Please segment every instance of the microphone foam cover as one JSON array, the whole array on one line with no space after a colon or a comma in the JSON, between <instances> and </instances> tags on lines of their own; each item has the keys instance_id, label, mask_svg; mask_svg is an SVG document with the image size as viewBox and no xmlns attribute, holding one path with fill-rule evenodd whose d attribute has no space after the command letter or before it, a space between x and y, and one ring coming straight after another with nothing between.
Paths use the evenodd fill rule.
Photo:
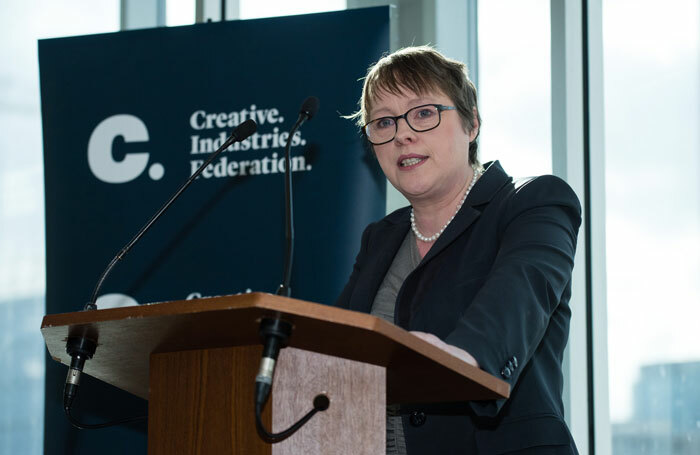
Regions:
<instances>
[{"instance_id":1,"label":"microphone foam cover","mask_svg":"<svg viewBox=\"0 0 700 455\"><path fill-rule=\"evenodd\" d=\"M319 99L314 96L310 96L304 101L300 110L300 113L306 115L308 121L315 115L319 108L320 104Z\"/></svg>"},{"instance_id":2,"label":"microphone foam cover","mask_svg":"<svg viewBox=\"0 0 700 455\"><path fill-rule=\"evenodd\" d=\"M242 123L237 126L233 131L232 136L235 136L238 141L241 141L247 138L257 131L257 125L255 121L250 118Z\"/></svg>"}]
</instances>

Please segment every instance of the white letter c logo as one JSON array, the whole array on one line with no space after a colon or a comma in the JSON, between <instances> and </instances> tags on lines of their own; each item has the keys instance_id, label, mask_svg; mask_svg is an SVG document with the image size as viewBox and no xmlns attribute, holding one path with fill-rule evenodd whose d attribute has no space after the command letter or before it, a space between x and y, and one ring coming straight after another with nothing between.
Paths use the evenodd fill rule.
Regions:
<instances>
[{"instance_id":1,"label":"white letter c logo","mask_svg":"<svg viewBox=\"0 0 700 455\"><path fill-rule=\"evenodd\" d=\"M112 152L112 145L115 138L119 136L123 137L125 142L145 142L149 140L148 132L145 124L138 118L132 115L120 114L109 117L98 124L90 137L88 145L88 164L93 174L99 179L108 183L125 183L138 177L148 167L149 153L127 153L122 161L115 161Z\"/></svg>"}]
</instances>

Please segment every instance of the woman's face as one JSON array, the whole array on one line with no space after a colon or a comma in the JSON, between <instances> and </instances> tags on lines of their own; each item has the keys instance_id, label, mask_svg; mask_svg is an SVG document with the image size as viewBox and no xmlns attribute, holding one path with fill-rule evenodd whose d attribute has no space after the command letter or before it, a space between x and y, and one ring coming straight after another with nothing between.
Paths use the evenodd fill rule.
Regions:
<instances>
[{"instance_id":1,"label":"woman's face","mask_svg":"<svg viewBox=\"0 0 700 455\"><path fill-rule=\"evenodd\" d=\"M440 124L437 128L423 132L415 132L406 123L404 119L398 119L396 136L391 142L373 147L382 170L393 186L413 204L417 202L429 203L443 200L462 190L468 177L471 173L468 161L468 145L476 136L478 125L470 132L466 132L457 110L442 111ZM386 116L398 116L417 106L429 104L455 105L449 98L441 92L426 93L420 96L405 88L401 95L385 93L375 99L370 112L370 120Z\"/></svg>"}]
</instances>

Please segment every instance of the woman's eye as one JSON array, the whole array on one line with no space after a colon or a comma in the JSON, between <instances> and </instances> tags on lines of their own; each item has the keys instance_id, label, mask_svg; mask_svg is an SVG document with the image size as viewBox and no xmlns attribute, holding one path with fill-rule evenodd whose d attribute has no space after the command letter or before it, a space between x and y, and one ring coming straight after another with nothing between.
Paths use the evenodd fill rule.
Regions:
<instances>
[{"instance_id":1,"label":"woman's eye","mask_svg":"<svg viewBox=\"0 0 700 455\"><path fill-rule=\"evenodd\" d=\"M376 128L381 129L393 127L394 123L393 119L389 118L381 118L383 119L379 119L376 123Z\"/></svg>"},{"instance_id":2,"label":"woman's eye","mask_svg":"<svg viewBox=\"0 0 700 455\"><path fill-rule=\"evenodd\" d=\"M434 115L435 113L433 109L429 108L420 108L416 113L416 117L421 119L428 118Z\"/></svg>"}]
</instances>

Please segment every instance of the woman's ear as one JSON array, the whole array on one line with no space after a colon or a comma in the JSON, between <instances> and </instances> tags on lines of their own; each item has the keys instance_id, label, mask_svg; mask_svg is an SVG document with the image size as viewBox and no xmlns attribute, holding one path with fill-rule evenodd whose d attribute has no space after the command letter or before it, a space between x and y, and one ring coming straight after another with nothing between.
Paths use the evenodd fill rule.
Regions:
<instances>
[{"instance_id":1,"label":"woman's ear","mask_svg":"<svg viewBox=\"0 0 700 455\"><path fill-rule=\"evenodd\" d=\"M478 135L480 126L478 118L478 114L477 109L475 106L473 109L473 115L472 126L469 132L469 143L473 142L476 138Z\"/></svg>"}]
</instances>

